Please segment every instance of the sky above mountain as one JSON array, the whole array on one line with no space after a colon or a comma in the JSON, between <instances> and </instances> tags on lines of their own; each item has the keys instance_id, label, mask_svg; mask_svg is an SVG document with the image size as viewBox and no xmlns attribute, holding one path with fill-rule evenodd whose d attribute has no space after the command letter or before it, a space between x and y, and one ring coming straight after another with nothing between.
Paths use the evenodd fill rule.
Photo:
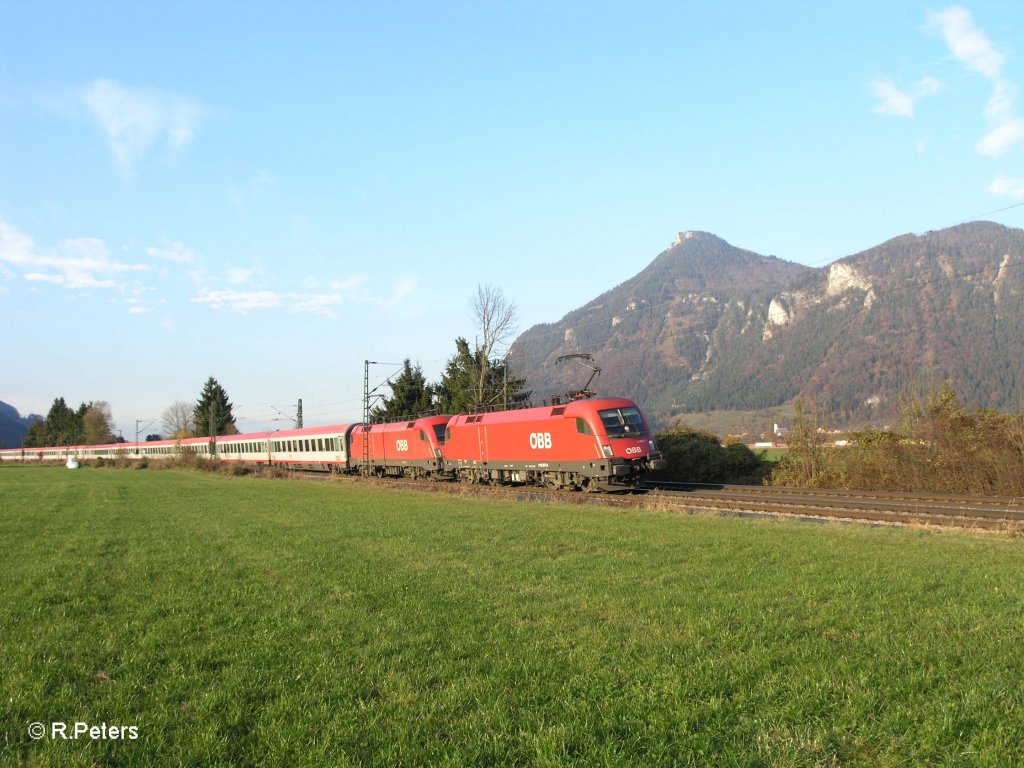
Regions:
<instances>
[{"instance_id":1,"label":"sky above mountain","mask_svg":"<svg viewBox=\"0 0 1024 768\"><path fill-rule=\"evenodd\" d=\"M1019 227L1024 221L1023 3L842 3L96 2L0 1L0 304L7 319L0 398L27 412L46 412L53 399L109 401L126 438L175 400L194 400L210 374L227 388L242 429L276 428L302 397L308 424L358 418L366 358L376 386L408 356L435 378L460 336L474 337L469 305L477 284L494 284L519 304L520 329L552 320L640 271L684 229L711 231L740 247L818 267L898 235L984 218Z\"/></svg>"}]
</instances>

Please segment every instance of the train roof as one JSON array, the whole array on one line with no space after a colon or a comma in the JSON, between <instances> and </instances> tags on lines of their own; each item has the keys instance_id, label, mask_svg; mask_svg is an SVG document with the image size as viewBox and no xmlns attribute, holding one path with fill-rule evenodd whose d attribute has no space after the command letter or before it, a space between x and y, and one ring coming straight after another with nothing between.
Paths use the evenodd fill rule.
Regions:
<instances>
[{"instance_id":1,"label":"train roof","mask_svg":"<svg viewBox=\"0 0 1024 768\"><path fill-rule=\"evenodd\" d=\"M503 411L460 414L452 418L452 423L460 425L477 423L490 424L512 423L560 416L569 417L578 416L612 408L637 407L635 401L622 397L595 397L540 407Z\"/></svg>"},{"instance_id":2,"label":"train roof","mask_svg":"<svg viewBox=\"0 0 1024 768\"><path fill-rule=\"evenodd\" d=\"M407 429L419 429L433 426L439 424L446 424L454 417L450 415L436 415L427 417L413 418L404 420L371 424L367 431L399 431ZM353 432L363 433L365 425L364 424L357 424Z\"/></svg>"},{"instance_id":3,"label":"train roof","mask_svg":"<svg viewBox=\"0 0 1024 768\"><path fill-rule=\"evenodd\" d=\"M254 439L289 439L344 434L355 424L345 423L312 427L294 428L254 433L243 433L226 436L221 436L217 438L218 443ZM208 438L201 438L207 441Z\"/></svg>"}]
</instances>

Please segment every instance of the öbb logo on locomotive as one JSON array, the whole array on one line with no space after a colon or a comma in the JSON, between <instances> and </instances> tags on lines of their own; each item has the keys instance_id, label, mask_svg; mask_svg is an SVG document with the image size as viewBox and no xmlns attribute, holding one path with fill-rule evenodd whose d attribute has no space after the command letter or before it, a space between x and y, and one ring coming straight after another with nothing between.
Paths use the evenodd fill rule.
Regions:
<instances>
[{"instance_id":1,"label":"\u00f6bb logo on locomotive","mask_svg":"<svg viewBox=\"0 0 1024 768\"><path fill-rule=\"evenodd\" d=\"M267 465L350 474L466 482L490 485L529 485L587 491L613 491L634 488L647 472L666 468L666 461L656 449L648 425L635 401L620 397L588 397L561 404L513 410L431 416L381 424L345 423L305 428L148 442L0 450L0 461L55 463L70 460L130 459L161 460L192 454L201 460Z\"/></svg>"},{"instance_id":2,"label":"\u00f6bb logo on locomotive","mask_svg":"<svg viewBox=\"0 0 1024 768\"><path fill-rule=\"evenodd\" d=\"M540 433L536 432L530 434L529 442L532 449L552 449L552 437L550 432L544 432Z\"/></svg>"}]
</instances>

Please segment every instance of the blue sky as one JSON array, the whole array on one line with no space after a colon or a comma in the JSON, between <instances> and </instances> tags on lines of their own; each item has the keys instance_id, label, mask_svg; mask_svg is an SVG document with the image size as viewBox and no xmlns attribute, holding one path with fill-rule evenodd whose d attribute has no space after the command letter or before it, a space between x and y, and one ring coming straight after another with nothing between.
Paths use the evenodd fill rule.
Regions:
<instances>
[{"instance_id":1,"label":"blue sky","mask_svg":"<svg viewBox=\"0 0 1024 768\"><path fill-rule=\"evenodd\" d=\"M0 398L24 412L45 412L54 398L108 401L126 438L176 400L194 400L210 374L227 388L243 430L288 426L273 420L303 398L307 424L349 420L359 416L364 358L396 364L409 357L437 377L458 336L474 337L469 304L478 283L499 286L519 307L519 329L554 320L641 270L683 230L708 230L741 247L818 267L904 233L937 229L980 217L1022 227L1024 203L1023 3L601 2L164 3L0 0L0 307L9 321L3 345ZM378 365L374 385L394 369Z\"/></svg>"}]
</instances>

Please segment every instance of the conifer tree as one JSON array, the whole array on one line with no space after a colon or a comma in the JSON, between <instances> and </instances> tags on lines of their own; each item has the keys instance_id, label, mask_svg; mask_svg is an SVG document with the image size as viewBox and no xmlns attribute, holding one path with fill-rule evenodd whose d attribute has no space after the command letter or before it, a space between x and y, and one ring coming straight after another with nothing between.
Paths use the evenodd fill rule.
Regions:
<instances>
[{"instance_id":1,"label":"conifer tree","mask_svg":"<svg viewBox=\"0 0 1024 768\"><path fill-rule=\"evenodd\" d=\"M237 432L232 411L233 407L229 400L225 391L212 375L207 381L204 386L199 399L193 411L196 435L201 437L217 435L233 434Z\"/></svg>"},{"instance_id":2,"label":"conifer tree","mask_svg":"<svg viewBox=\"0 0 1024 768\"><path fill-rule=\"evenodd\" d=\"M382 403L371 411L371 418L375 421L388 421L414 417L429 413L433 408L433 399L434 387L428 384L420 364L413 366L408 358L404 360L402 371L389 382L392 393L390 398L383 398Z\"/></svg>"},{"instance_id":3,"label":"conifer tree","mask_svg":"<svg viewBox=\"0 0 1024 768\"><path fill-rule=\"evenodd\" d=\"M84 403L77 412L70 408L66 403L63 396L55 399L45 419L32 425L26 434L24 443L25 447L43 447L69 445L78 443L82 441L83 432L82 417L87 407Z\"/></svg>"},{"instance_id":4,"label":"conifer tree","mask_svg":"<svg viewBox=\"0 0 1024 768\"><path fill-rule=\"evenodd\" d=\"M450 414L521 407L529 400L530 392L524 390L526 379L512 376L506 360L487 360L482 348L471 349L466 339L459 337L456 341L456 353L448 362L440 382L436 386L436 404L439 412Z\"/></svg>"}]
</instances>

